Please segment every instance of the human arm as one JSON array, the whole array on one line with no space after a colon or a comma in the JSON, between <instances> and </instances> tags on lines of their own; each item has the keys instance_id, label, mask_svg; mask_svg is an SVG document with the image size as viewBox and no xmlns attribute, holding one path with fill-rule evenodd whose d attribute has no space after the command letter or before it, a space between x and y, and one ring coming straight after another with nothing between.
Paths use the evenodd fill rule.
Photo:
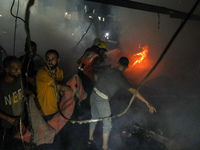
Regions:
<instances>
[{"instance_id":1,"label":"human arm","mask_svg":"<svg viewBox=\"0 0 200 150\"><path fill-rule=\"evenodd\" d=\"M30 77L29 79L28 77L28 82L34 86L36 86L36 81L35 77Z\"/></svg>"},{"instance_id":2,"label":"human arm","mask_svg":"<svg viewBox=\"0 0 200 150\"><path fill-rule=\"evenodd\" d=\"M77 64L80 64L81 63L81 59L85 56L83 55L87 55L91 53L91 51L92 53L91 48L87 48L89 49L86 49L82 56L77 60Z\"/></svg>"},{"instance_id":3,"label":"human arm","mask_svg":"<svg viewBox=\"0 0 200 150\"><path fill-rule=\"evenodd\" d=\"M55 71L55 76L53 79L52 75L46 67L44 67L39 70L38 71L36 77L36 84L38 88L36 89L39 91L43 91L43 88L47 88L49 87L53 88L57 90L56 92L57 92L61 95L63 95L63 92L66 91L71 91L72 93L72 90L70 86L64 85L62 83L64 75L62 70L58 68L57 69L56 73ZM72 95L73 97L75 93L74 90Z\"/></svg>"},{"instance_id":4,"label":"human arm","mask_svg":"<svg viewBox=\"0 0 200 150\"><path fill-rule=\"evenodd\" d=\"M93 68L98 69L102 69L111 68L111 64L107 65L101 65L103 66L99 65L97 65Z\"/></svg>"},{"instance_id":5,"label":"human arm","mask_svg":"<svg viewBox=\"0 0 200 150\"><path fill-rule=\"evenodd\" d=\"M53 82L49 85L52 86L54 89L56 85L57 90L59 91L62 96L63 94L63 92L66 91L72 91L71 87L66 85L58 84L56 84ZM74 91L72 95L74 96L75 95Z\"/></svg>"},{"instance_id":6,"label":"human arm","mask_svg":"<svg viewBox=\"0 0 200 150\"><path fill-rule=\"evenodd\" d=\"M82 55L77 61L77 64L80 64L81 60L83 57Z\"/></svg>"},{"instance_id":7,"label":"human arm","mask_svg":"<svg viewBox=\"0 0 200 150\"><path fill-rule=\"evenodd\" d=\"M36 97L35 93L28 89L25 89L25 93L27 94L29 98L31 98L35 99Z\"/></svg>"},{"instance_id":8,"label":"human arm","mask_svg":"<svg viewBox=\"0 0 200 150\"><path fill-rule=\"evenodd\" d=\"M38 71L38 72L36 76L36 81L37 87L40 87L40 89L43 85L43 87L47 86L51 86L51 87L55 88L56 85L57 90L62 91L69 91L72 89L69 86L65 85L63 85L61 84L63 79L63 74L62 69L61 71L60 69L58 74L60 75L57 75L56 83L55 83L53 78L51 74L51 72L50 74L47 68L43 68L39 70Z\"/></svg>"},{"instance_id":9,"label":"human arm","mask_svg":"<svg viewBox=\"0 0 200 150\"><path fill-rule=\"evenodd\" d=\"M8 116L2 112L0 110L0 118L8 122L14 126L17 126L18 124L18 118Z\"/></svg>"},{"instance_id":10,"label":"human arm","mask_svg":"<svg viewBox=\"0 0 200 150\"><path fill-rule=\"evenodd\" d=\"M75 95L75 91L72 91L71 87L67 85L57 84L56 85L57 89L60 93L62 95L64 91L71 91L72 92L72 96L73 96ZM49 85L55 88L55 83L53 82Z\"/></svg>"},{"instance_id":11,"label":"human arm","mask_svg":"<svg viewBox=\"0 0 200 150\"><path fill-rule=\"evenodd\" d=\"M57 84L57 85L53 82L50 84L50 86L55 87L55 84L57 88L59 91L72 91L71 87L66 85Z\"/></svg>"},{"instance_id":12,"label":"human arm","mask_svg":"<svg viewBox=\"0 0 200 150\"><path fill-rule=\"evenodd\" d=\"M137 92L136 97L140 100L146 104L149 109L149 113L154 114L152 113L157 112L155 108L142 96L139 92ZM133 94L135 94L136 90L137 89L131 88L128 89L130 93L131 92Z\"/></svg>"},{"instance_id":13,"label":"human arm","mask_svg":"<svg viewBox=\"0 0 200 150\"><path fill-rule=\"evenodd\" d=\"M95 73L93 77L94 81L97 81L98 79L97 73L96 75Z\"/></svg>"},{"instance_id":14,"label":"human arm","mask_svg":"<svg viewBox=\"0 0 200 150\"><path fill-rule=\"evenodd\" d=\"M104 61L107 57L108 56L104 54L103 56L100 56L96 58L95 59L92 65L95 70L103 69L110 68L111 68L111 64L105 64L105 61Z\"/></svg>"}]
</instances>

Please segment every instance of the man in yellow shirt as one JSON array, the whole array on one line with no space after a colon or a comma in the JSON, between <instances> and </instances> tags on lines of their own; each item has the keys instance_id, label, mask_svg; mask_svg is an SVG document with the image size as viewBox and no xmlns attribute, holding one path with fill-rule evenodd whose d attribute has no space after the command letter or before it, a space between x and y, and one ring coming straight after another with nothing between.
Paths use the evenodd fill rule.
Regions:
<instances>
[{"instance_id":1,"label":"man in yellow shirt","mask_svg":"<svg viewBox=\"0 0 200 150\"><path fill-rule=\"evenodd\" d=\"M43 113L43 116L48 116L54 114L58 111L56 94L55 85L54 79L53 79L52 75L54 76L56 83L57 89L60 91L64 91L71 90L71 88L65 85L63 85L61 84L63 80L64 76L63 71L62 69L58 67L60 60L58 52L55 50L51 49L46 52L46 60L48 64L51 69L53 74L51 74L51 73L47 66L45 66L38 70L36 77L37 93L38 102L39 102L41 109ZM59 99L59 94L58 97Z\"/></svg>"},{"instance_id":2,"label":"man in yellow shirt","mask_svg":"<svg viewBox=\"0 0 200 150\"><path fill-rule=\"evenodd\" d=\"M37 96L39 104L39 108L40 107L43 114L43 117L45 121L48 121L49 120L58 112L57 99L58 98L59 99L59 93L59 92L71 90L71 89L69 86L61 84L63 80L64 76L63 71L62 69L58 67L60 60L58 52L55 50L51 49L46 52L46 60L48 64L51 69L51 72L50 70L47 65L38 70L36 77ZM57 139L55 139L53 144L48 145L44 145L44 148L42 149L48 149L50 145L50 149L51 148L54 147L56 148L54 149L60 149L56 146L59 146L59 138ZM58 94L56 94L56 89L55 86L57 87L58 93L57 91ZM56 85L54 81L54 80L55 78L56 83ZM58 97L56 99L56 95L58 96ZM54 78L53 77L51 76L54 76Z\"/></svg>"}]
</instances>

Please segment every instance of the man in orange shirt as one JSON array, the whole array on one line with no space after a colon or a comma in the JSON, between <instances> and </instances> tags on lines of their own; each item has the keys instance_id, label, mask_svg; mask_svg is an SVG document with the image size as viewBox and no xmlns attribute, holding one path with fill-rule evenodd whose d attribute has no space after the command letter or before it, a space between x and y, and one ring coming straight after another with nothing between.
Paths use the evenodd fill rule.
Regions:
<instances>
[{"instance_id":1,"label":"man in orange shirt","mask_svg":"<svg viewBox=\"0 0 200 150\"><path fill-rule=\"evenodd\" d=\"M37 95L39 106L43 114L43 117L45 121L47 121L51 119L58 111L57 101L60 97L58 92L67 91L72 89L70 87L66 85L62 85L62 83L64 76L63 71L62 69L58 67L58 65L60 61L59 55L57 51L53 49L46 51L46 60L50 68L49 70L48 66L45 66L38 70L36 77ZM57 143L49 146L52 148L52 146L58 146L60 144L56 144L59 142L55 142ZM56 88L59 91L57 92L56 93ZM43 148L46 149L48 149L48 147ZM60 149L57 147L56 147L56 149ZM55 83L54 81L55 78ZM51 72L50 70L51 68Z\"/></svg>"},{"instance_id":2,"label":"man in orange shirt","mask_svg":"<svg viewBox=\"0 0 200 150\"><path fill-rule=\"evenodd\" d=\"M102 65L107 56L105 53L109 50L108 49L107 44L103 41L101 41L101 40L97 42L95 41L93 46L87 49L86 50L83 55L77 62L79 65L78 70L78 74L82 81L82 82L84 89L87 93L87 99L82 102L81 106L78 110L78 117L82 118L83 117L90 118L90 106L89 97L93 90L94 79L93 78L94 74L98 72L98 70L108 68L106 67L111 67Z\"/></svg>"}]
</instances>

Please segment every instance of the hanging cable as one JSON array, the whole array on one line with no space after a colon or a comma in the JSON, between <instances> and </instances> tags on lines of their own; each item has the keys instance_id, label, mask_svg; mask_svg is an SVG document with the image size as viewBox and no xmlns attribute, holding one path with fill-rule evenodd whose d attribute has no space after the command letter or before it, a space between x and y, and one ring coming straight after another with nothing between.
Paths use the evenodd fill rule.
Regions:
<instances>
[{"instance_id":1,"label":"hanging cable","mask_svg":"<svg viewBox=\"0 0 200 150\"><path fill-rule=\"evenodd\" d=\"M20 17L16 16L12 13L13 5L14 7L15 0L13 0L13 2L11 6L10 13L14 18L17 18L24 22L26 21Z\"/></svg>"},{"instance_id":2,"label":"hanging cable","mask_svg":"<svg viewBox=\"0 0 200 150\"><path fill-rule=\"evenodd\" d=\"M14 38L13 51L13 57L15 54L15 47L16 41L17 27L17 22L18 18L17 18L19 10L19 0L18 0L17 9L15 20L15 24L14 33ZM14 5L15 1L16 0L14 0L11 8L11 13L12 11L12 9Z\"/></svg>"},{"instance_id":3,"label":"hanging cable","mask_svg":"<svg viewBox=\"0 0 200 150\"><path fill-rule=\"evenodd\" d=\"M27 35L26 42L28 45L29 54L29 58L26 70L25 72L28 71L29 65L32 58L33 60L34 55L35 55L32 50L31 45L31 40L29 26L29 20L30 12L30 8L34 3L35 0L29 0L28 4L27 5L25 15L25 19L24 24L25 22L25 30ZM30 114L29 103L27 98L24 98L27 108L28 117L30 126L31 138L30 144L31 143L35 142L34 141L34 132L32 126L31 118ZM32 143L31 148L32 149L34 149L34 145ZM25 58L24 56L22 63L22 65L23 65ZM23 90L23 94L25 94L24 91L24 87ZM28 77L28 72L27 74L27 79Z\"/></svg>"},{"instance_id":4,"label":"hanging cable","mask_svg":"<svg viewBox=\"0 0 200 150\"><path fill-rule=\"evenodd\" d=\"M28 48L30 53L29 54L29 58L33 58L34 56L31 46L31 39L30 35L29 22L30 12L30 8L34 3L35 0L29 0L29 1L26 8L25 19L25 29L27 36L26 41L28 45Z\"/></svg>"},{"instance_id":5,"label":"hanging cable","mask_svg":"<svg viewBox=\"0 0 200 150\"><path fill-rule=\"evenodd\" d=\"M74 51L83 39L88 32L94 21L94 19L92 19L92 20L88 27L86 31L81 38L74 48L73 51Z\"/></svg>"},{"instance_id":6,"label":"hanging cable","mask_svg":"<svg viewBox=\"0 0 200 150\"><path fill-rule=\"evenodd\" d=\"M13 0L13 2L11 6L10 13L15 19L15 23L14 34L14 39L13 52L13 57L15 55L15 51L16 39L17 25L17 19L19 19L23 21L24 23L25 21L20 17L18 17L19 9L19 0L18 0L17 9L16 16L14 15L12 11L15 3L15 0Z\"/></svg>"}]
</instances>

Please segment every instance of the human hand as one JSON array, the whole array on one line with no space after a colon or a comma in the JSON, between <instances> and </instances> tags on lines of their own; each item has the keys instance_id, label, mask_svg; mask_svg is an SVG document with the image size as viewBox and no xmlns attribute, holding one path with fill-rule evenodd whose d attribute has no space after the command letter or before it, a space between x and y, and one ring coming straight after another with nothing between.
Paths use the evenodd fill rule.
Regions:
<instances>
[{"instance_id":1,"label":"human hand","mask_svg":"<svg viewBox=\"0 0 200 150\"><path fill-rule=\"evenodd\" d=\"M29 99L33 98L34 100L36 98L35 94L31 93L33 94L29 94Z\"/></svg>"},{"instance_id":2,"label":"human hand","mask_svg":"<svg viewBox=\"0 0 200 150\"><path fill-rule=\"evenodd\" d=\"M78 105L80 108L81 106L81 102L79 100Z\"/></svg>"},{"instance_id":3,"label":"human hand","mask_svg":"<svg viewBox=\"0 0 200 150\"><path fill-rule=\"evenodd\" d=\"M11 117L7 117L7 121L13 125L13 126L17 126L19 121L18 118Z\"/></svg>"},{"instance_id":4,"label":"human hand","mask_svg":"<svg viewBox=\"0 0 200 150\"><path fill-rule=\"evenodd\" d=\"M149 113L152 114L155 112L157 112L155 108L149 103L147 105L149 109Z\"/></svg>"},{"instance_id":5,"label":"human hand","mask_svg":"<svg viewBox=\"0 0 200 150\"><path fill-rule=\"evenodd\" d=\"M14 126L18 126L19 122L19 119L17 118L15 118L15 120L12 125Z\"/></svg>"},{"instance_id":6,"label":"human hand","mask_svg":"<svg viewBox=\"0 0 200 150\"><path fill-rule=\"evenodd\" d=\"M28 80L29 83L35 86L36 85L36 81L35 78L31 77L29 77Z\"/></svg>"}]
</instances>

